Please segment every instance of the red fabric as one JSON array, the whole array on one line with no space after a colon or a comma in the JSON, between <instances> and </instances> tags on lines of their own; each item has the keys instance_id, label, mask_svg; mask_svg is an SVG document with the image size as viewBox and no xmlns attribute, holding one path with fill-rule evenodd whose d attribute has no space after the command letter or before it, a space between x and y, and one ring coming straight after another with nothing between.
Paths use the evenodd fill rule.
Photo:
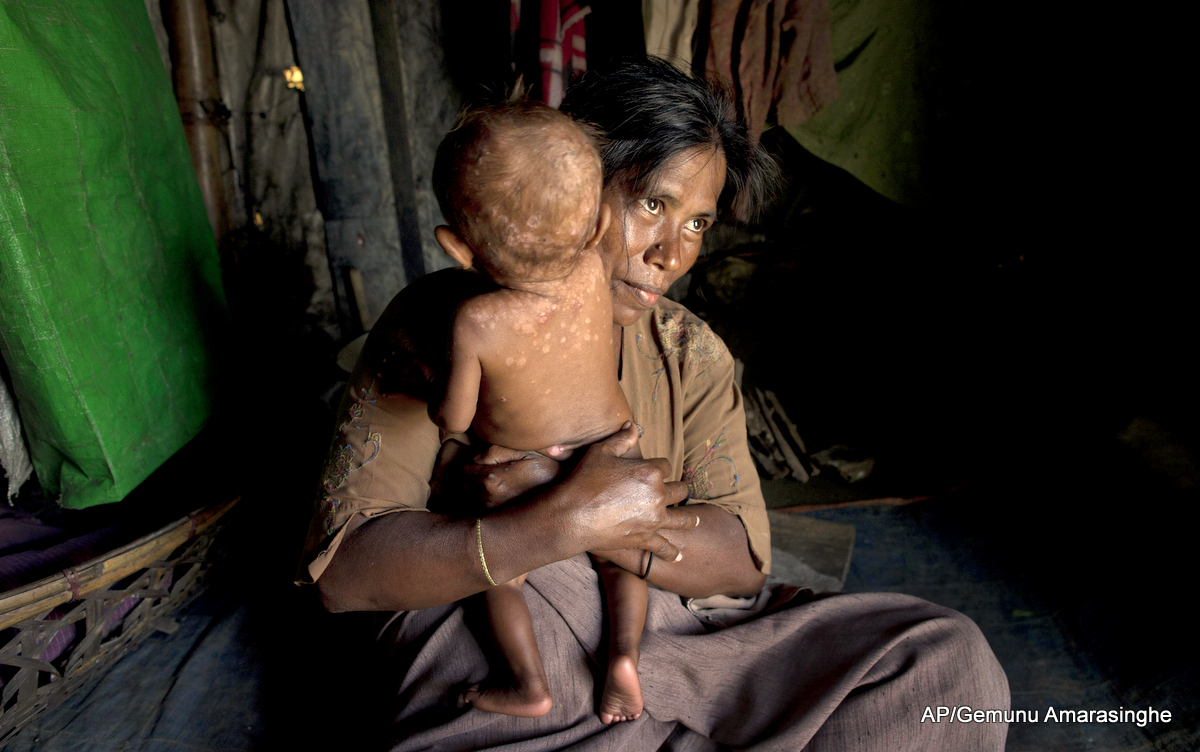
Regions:
<instances>
[{"instance_id":1,"label":"red fabric","mask_svg":"<svg viewBox=\"0 0 1200 752\"><path fill-rule=\"evenodd\" d=\"M541 69L542 99L547 105L557 108L562 100L565 83L574 75L581 73L586 69L586 51L584 19L590 12L590 8L573 0L539 0L539 64Z\"/></svg>"},{"instance_id":2,"label":"red fabric","mask_svg":"<svg viewBox=\"0 0 1200 752\"><path fill-rule=\"evenodd\" d=\"M836 99L838 93L831 40L829 0L713 0L706 72L715 73L734 85L739 105L749 127L751 139L756 142L769 119L780 125L797 125L805 123L823 106ZM732 70L735 50L739 53L737 71ZM745 19L744 27L738 24L739 15Z\"/></svg>"},{"instance_id":3,"label":"red fabric","mask_svg":"<svg viewBox=\"0 0 1200 752\"><path fill-rule=\"evenodd\" d=\"M584 18L592 11L586 5L582 6L576 2L569 2L563 0L561 9L562 25L562 67L567 75L566 81L586 70L586 51Z\"/></svg>"},{"instance_id":4,"label":"red fabric","mask_svg":"<svg viewBox=\"0 0 1200 752\"><path fill-rule=\"evenodd\" d=\"M516 63L515 59L516 49L516 41L520 23L521 7L521 0L510 0L510 56L514 72L516 69Z\"/></svg>"},{"instance_id":5,"label":"red fabric","mask_svg":"<svg viewBox=\"0 0 1200 752\"><path fill-rule=\"evenodd\" d=\"M542 101L552 107L557 107L562 98L561 39L561 20L559 0L541 0L539 18L539 64L541 69Z\"/></svg>"}]
</instances>

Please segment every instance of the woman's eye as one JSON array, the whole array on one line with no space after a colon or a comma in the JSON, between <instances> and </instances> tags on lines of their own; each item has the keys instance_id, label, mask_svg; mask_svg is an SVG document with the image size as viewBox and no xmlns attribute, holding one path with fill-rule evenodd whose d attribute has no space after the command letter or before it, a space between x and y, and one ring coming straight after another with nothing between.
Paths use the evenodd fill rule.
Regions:
<instances>
[{"instance_id":1,"label":"woman's eye","mask_svg":"<svg viewBox=\"0 0 1200 752\"><path fill-rule=\"evenodd\" d=\"M706 228L706 222L701 219L693 219L689 224L689 229L695 232L703 232Z\"/></svg>"},{"instance_id":2,"label":"woman's eye","mask_svg":"<svg viewBox=\"0 0 1200 752\"><path fill-rule=\"evenodd\" d=\"M649 213L657 215L660 212L662 205L658 199L652 198L647 198L639 200L641 204Z\"/></svg>"}]
</instances>

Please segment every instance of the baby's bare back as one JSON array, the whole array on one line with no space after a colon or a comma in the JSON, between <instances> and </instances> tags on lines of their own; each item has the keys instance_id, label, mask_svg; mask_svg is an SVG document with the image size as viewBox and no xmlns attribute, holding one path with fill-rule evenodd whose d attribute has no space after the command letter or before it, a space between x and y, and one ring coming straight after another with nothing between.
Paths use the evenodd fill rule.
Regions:
<instances>
[{"instance_id":1,"label":"baby's bare back","mask_svg":"<svg viewBox=\"0 0 1200 752\"><path fill-rule=\"evenodd\" d=\"M632 416L617 381L617 366L614 346L611 295L602 261L595 252L585 252L569 276L551 283L541 283L536 292L506 288L470 299L460 308L455 324L456 351L460 336L466 335L473 345L481 371L478 398L472 426L480 437L491 443L522 450L539 450L560 444L569 449L588 444L615 432Z\"/></svg>"}]
</instances>

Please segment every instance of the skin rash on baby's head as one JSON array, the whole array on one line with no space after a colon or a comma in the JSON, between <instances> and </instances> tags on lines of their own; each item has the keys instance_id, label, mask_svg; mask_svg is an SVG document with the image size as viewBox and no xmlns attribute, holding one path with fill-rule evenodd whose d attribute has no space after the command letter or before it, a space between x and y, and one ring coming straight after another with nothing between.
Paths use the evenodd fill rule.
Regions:
<instances>
[{"instance_id":1,"label":"skin rash on baby's head","mask_svg":"<svg viewBox=\"0 0 1200 752\"><path fill-rule=\"evenodd\" d=\"M480 265L491 272L528 280L557 278L567 273L597 225L603 174L598 154L590 139L575 125L567 121L493 128L477 146L476 157L465 169L458 198L467 221L460 231L475 252Z\"/></svg>"}]
</instances>

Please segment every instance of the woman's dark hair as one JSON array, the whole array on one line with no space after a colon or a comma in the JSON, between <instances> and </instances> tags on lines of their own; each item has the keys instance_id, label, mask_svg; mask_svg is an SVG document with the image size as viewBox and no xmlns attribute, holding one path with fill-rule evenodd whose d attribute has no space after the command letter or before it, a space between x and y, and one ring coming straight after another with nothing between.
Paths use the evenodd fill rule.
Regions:
<instances>
[{"instance_id":1,"label":"woman's dark hair","mask_svg":"<svg viewBox=\"0 0 1200 752\"><path fill-rule=\"evenodd\" d=\"M726 160L726 182L720 201L721 210L732 208L735 217L747 220L757 212L777 182L778 167L762 146L751 142L726 87L717 81L695 79L659 57L619 59L583 74L569 88L560 109L576 119L597 125L607 139L601 150L605 184L616 179L635 195L648 192L664 163L681 152L696 147L720 148Z\"/></svg>"}]
</instances>

